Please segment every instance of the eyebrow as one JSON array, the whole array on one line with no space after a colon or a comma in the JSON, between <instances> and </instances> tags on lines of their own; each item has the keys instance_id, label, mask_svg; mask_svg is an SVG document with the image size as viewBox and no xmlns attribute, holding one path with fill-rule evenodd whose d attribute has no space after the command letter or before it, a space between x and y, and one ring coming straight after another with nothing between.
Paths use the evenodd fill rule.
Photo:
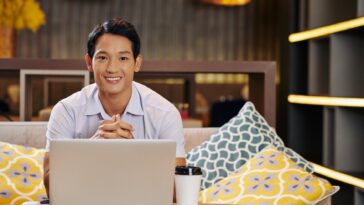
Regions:
<instances>
[{"instance_id":1,"label":"eyebrow","mask_svg":"<svg viewBox=\"0 0 364 205\"><path fill-rule=\"evenodd\" d=\"M129 51L119 51L120 54L131 54L131 52Z\"/></svg>"},{"instance_id":2,"label":"eyebrow","mask_svg":"<svg viewBox=\"0 0 364 205\"><path fill-rule=\"evenodd\" d=\"M120 51L117 53L122 54L133 54L129 51ZM105 51L100 51L98 52L94 53L96 54L107 54L107 52Z\"/></svg>"}]
</instances>

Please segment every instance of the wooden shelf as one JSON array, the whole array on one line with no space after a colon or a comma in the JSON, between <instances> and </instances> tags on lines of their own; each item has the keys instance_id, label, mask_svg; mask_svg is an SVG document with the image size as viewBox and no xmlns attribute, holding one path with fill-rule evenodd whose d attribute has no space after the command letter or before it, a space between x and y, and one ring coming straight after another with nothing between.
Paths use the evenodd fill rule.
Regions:
<instances>
[{"instance_id":1,"label":"wooden shelf","mask_svg":"<svg viewBox=\"0 0 364 205\"><path fill-rule=\"evenodd\" d=\"M312 39L323 37L336 33L364 26L364 17L359 17L361 18L358 18L329 25L309 30L301 32L295 33L289 35L289 42L293 43L307 40Z\"/></svg>"},{"instance_id":2,"label":"wooden shelf","mask_svg":"<svg viewBox=\"0 0 364 205\"><path fill-rule=\"evenodd\" d=\"M315 105L328 106L349 107L364 107L364 98L357 98L337 97L317 96L300 95L296 95L292 94L288 96L288 102L296 104Z\"/></svg>"},{"instance_id":3,"label":"wooden shelf","mask_svg":"<svg viewBox=\"0 0 364 205\"><path fill-rule=\"evenodd\" d=\"M364 128L363 124L364 118L364 90L362 85L364 72L363 66L364 56L364 0L306 0L295 4L293 15L295 19L294 24L302 32L292 33L288 38L290 45L290 63L288 107L288 145L308 159L322 164L331 170L314 163L315 172L353 186L355 190L364 190L364 180L361 176L357 178L336 172L340 171L347 174L356 173L364 173L364 166L362 158L364 151L362 147L364 140L363 136ZM364 201L363 191L356 191L355 199L353 204L358 205ZM339 199L343 194L334 200L334 204L345 204L346 200Z\"/></svg>"},{"instance_id":4,"label":"wooden shelf","mask_svg":"<svg viewBox=\"0 0 364 205\"><path fill-rule=\"evenodd\" d=\"M276 70L276 63L267 61L248 61L244 62L236 61L144 61L140 72L139 72L135 79L137 80L138 76L147 78L150 77L162 76L163 78L170 77L177 77L185 79L187 80L185 98L190 105L190 112L192 117L194 115L195 101L195 79L194 75L197 73L219 73L242 74L249 74L249 86L250 100L255 103L258 110L262 113L269 123L270 125L275 126L276 92L275 80ZM41 71L45 69L52 70L64 69L67 70L86 70L84 61L81 59L76 60L62 59L15 59L0 59L0 73L7 72L20 72L20 70L29 69L37 69Z\"/></svg>"}]
</instances>

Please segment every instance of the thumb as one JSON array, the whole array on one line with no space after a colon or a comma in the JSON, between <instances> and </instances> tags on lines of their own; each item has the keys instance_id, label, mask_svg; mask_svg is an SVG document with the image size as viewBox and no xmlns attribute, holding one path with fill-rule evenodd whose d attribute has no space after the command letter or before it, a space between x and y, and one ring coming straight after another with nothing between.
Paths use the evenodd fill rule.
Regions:
<instances>
[{"instance_id":1,"label":"thumb","mask_svg":"<svg viewBox=\"0 0 364 205\"><path fill-rule=\"evenodd\" d=\"M121 114L117 114L116 116L116 120L114 121L120 121L121 120L120 115Z\"/></svg>"}]
</instances>

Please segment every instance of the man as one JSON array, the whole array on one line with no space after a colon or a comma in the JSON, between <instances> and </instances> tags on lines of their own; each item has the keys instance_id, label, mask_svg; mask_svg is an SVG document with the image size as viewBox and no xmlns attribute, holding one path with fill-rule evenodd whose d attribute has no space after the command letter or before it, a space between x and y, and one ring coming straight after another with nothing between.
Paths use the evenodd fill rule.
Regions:
<instances>
[{"instance_id":1,"label":"man","mask_svg":"<svg viewBox=\"0 0 364 205\"><path fill-rule=\"evenodd\" d=\"M52 111L48 125L46 150L49 151L49 141L57 138L124 139L172 139L177 142L176 157L176 166L185 165L184 152L184 142L182 122L178 110L169 102L161 96L147 87L133 81L134 72L139 72L142 62L142 57L140 53L140 42L139 37L133 25L120 18L115 18L95 27L89 35L85 60L89 71L93 73L96 84L88 85L81 90L62 100L55 105ZM44 182L48 192L49 172L49 156L46 152L44 166Z\"/></svg>"}]
</instances>

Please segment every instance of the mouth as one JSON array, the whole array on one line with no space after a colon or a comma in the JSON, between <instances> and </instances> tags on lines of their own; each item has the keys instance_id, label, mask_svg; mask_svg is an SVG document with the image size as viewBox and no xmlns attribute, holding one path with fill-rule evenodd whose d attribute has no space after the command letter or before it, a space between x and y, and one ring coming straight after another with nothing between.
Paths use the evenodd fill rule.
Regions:
<instances>
[{"instance_id":1,"label":"mouth","mask_svg":"<svg viewBox=\"0 0 364 205\"><path fill-rule=\"evenodd\" d=\"M120 77L105 77L107 76L104 77L106 81L113 83L117 82L123 78L119 76Z\"/></svg>"}]
</instances>

